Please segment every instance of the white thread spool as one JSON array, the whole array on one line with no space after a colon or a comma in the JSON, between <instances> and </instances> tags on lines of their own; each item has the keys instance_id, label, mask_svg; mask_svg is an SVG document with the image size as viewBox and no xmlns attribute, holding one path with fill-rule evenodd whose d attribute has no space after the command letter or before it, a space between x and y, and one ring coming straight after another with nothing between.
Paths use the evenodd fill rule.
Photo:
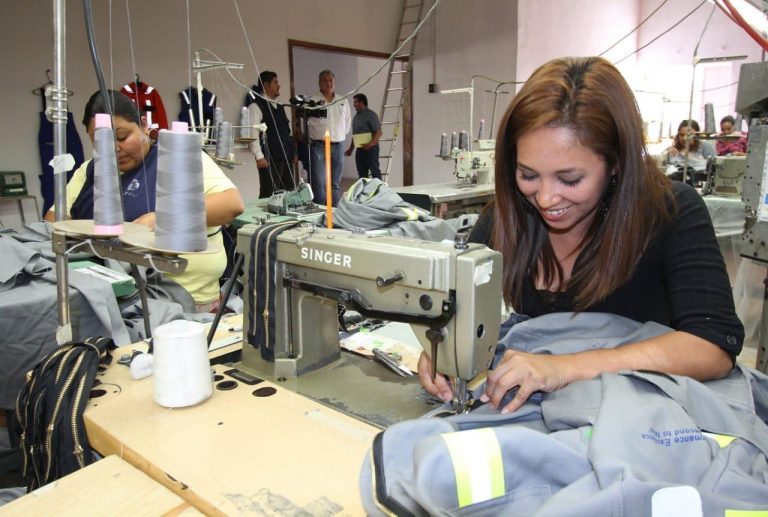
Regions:
<instances>
[{"instance_id":1,"label":"white thread spool","mask_svg":"<svg viewBox=\"0 0 768 517\"><path fill-rule=\"evenodd\" d=\"M213 389L210 363L204 325L197 322L176 320L156 328L153 334L154 358L154 396L156 404L171 408L190 406L204 401L210 397Z\"/></svg>"},{"instance_id":2,"label":"white thread spool","mask_svg":"<svg viewBox=\"0 0 768 517\"><path fill-rule=\"evenodd\" d=\"M485 125L485 121L486 120L482 119L480 121L478 133L478 140L484 139L483 138Z\"/></svg>"}]
</instances>

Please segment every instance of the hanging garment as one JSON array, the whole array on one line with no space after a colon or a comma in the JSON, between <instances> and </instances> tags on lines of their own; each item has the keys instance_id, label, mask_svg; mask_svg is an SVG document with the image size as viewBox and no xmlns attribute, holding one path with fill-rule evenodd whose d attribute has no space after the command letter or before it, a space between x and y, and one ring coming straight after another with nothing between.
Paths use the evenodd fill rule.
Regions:
<instances>
[{"instance_id":1,"label":"hanging garment","mask_svg":"<svg viewBox=\"0 0 768 517\"><path fill-rule=\"evenodd\" d=\"M137 81L123 86L120 91L140 106L147 118L147 126L151 129L169 129L167 117L162 99L158 91L153 87L143 82Z\"/></svg>"},{"instance_id":2,"label":"hanging garment","mask_svg":"<svg viewBox=\"0 0 768 517\"><path fill-rule=\"evenodd\" d=\"M197 127L207 123L211 124L213 120L216 106L216 95L204 88L202 92L202 106L203 112L202 123L200 117L198 103L198 93L196 88L191 87L184 90L179 93L181 107L178 120L186 122L192 127Z\"/></svg>"},{"instance_id":3,"label":"hanging garment","mask_svg":"<svg viewBox=\"0 0 768 517\"><path fill-rule=\"evenodd\" d=\"M54 203L54 178L53 169L49 164L54 155L53 136L54 132L53 123L48 120L45 113L46 105L45 97L42 95L42 110L39 114L40 123L38 137L40 159L42 172L39 176L41 195L43 199L41 216L45 215ZM67 174L67 182L73 173L84 161L84 155L81 141L75 125L72 113L67 112L66 143L66 152L72 155L75 161L75 165Z\"/></svg>"}]
</instances>

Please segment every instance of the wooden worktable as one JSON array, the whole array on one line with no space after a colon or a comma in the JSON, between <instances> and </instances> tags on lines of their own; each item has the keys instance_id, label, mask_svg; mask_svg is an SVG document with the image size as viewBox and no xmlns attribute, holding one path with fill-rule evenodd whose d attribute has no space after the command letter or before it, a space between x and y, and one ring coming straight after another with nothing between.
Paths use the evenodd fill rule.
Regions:
<instances>
[{"instance_id":1,"label":"wooden worktable","mask_svg":"<svg viewBox=\"0 0 768 517\"><path fill-rule=\"evenodd\" d=\"M99 378L103 383L97 388L108 391L105 395L91 400L84 415L89 441L103 455L115 454L129 462L206 514L295 514L303 511L310 515L363 515L358 486L360 467L377 429L295 393L265 381L252 387L241 382L231 391L214 390L212 397L197 406L179 409L167 409L154 403L152 377L133 382L126 366L114 364ZM260 388L274 388L275 394L257 398L251 393ZM227 369L226 365L215 365L217 375ZM130 349L116 351L116 358Z\"/></svg>"},{"instance_id":2,"label":"wooden worktable","mask_svg":"<svg viewBox=\"0 0 768 517\"><path fill-rule=\"evenodd\" d=\"M141 515L200 515L200 513L179 497L116 456L109 456L86 467L36 490L3 506L0 512L5 516L55 515L60 516Z\"/></svg>"}]
</instances>

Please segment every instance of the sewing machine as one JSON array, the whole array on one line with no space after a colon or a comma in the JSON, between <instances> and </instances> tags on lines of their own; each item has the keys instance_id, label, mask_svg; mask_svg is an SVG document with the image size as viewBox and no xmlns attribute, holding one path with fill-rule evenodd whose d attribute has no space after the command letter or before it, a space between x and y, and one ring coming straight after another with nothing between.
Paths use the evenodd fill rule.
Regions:
<instances>
[{"instance_id":1,"label":"sewing machine","mask_svg":"<svg viewBox=\"0 0 768 517\"><path fill-rule=\"evenodd\" d=\"M746 156L719 156L709 160L708 169L708 191L715 195L727 197L741 197L742 191L742 185L746 174L747 164Z\"/></svg>"},{"instance_id":2,"label":"sewing machine","mask_svg":"<svg viewBox=\"0 0 768 517\"><path fill-rule=\"evenodd\" d=\"M463 410L469 403L466 382L487 369L496 345L500 323L501 277L501 254L478 244L466 244L464 234L450 245L413 239L317 228L309 223L282 223L288 228L277 235L276 225L247 225L238 231L238 251L246 255L245 266L247 285L273 271L274 282L266 282L262 291L249 287L244 310L244 329L249 345L244 345L242 365L262 375L279 379L297 377L333 363L340 358L338 318L338 305L346 306L368 317L409 323L432 360L433 369L456 379L454 406ZM266 253L275 259L261 274L254 260L264 262L266 245L260 239L266 234L275 234L273 252ZM274 300L273 323L265 325L265 311L257 309L270 297ZM253 338L260 331L262 338Z\"/></svg>"},{"instance_id":3,"label":"sewing machine","mask_svg":"<svg viewBox=\"0 0 768 517\"><path fill-rule=\"evenodd\" d=\"M472 150L464 150L457 148L452 149L451 156L455 161L455 174L460 182L466 182L480 184L490 184L494 183L495 154L495 140L476 140Z\"/></svg>"}]
</instances>

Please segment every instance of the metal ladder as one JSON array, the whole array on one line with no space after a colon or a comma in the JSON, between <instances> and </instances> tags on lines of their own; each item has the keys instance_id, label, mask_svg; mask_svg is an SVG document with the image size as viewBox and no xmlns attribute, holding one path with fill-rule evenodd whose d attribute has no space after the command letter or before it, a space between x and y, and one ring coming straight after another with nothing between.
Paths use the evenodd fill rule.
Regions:
<instances>
[{"instance_id":1,"label":"metal ladder","mask_svg":"<svg viewBox=\"0 0 768 517\"><path fill-rule=\"evenodd\" d=\"M413 37L401 50L390 63L381 109L379 113L382 135L380 139L380 162L386 159L386 166L382 165L382 179L386 182L389 174L399 134L403 101L406 89L411 87L412 58L415 47L416 37ZM404 0L399 22L397 38L393 49L397 49L422 20L424 0Z\"/></svg>"}]
</instances>

